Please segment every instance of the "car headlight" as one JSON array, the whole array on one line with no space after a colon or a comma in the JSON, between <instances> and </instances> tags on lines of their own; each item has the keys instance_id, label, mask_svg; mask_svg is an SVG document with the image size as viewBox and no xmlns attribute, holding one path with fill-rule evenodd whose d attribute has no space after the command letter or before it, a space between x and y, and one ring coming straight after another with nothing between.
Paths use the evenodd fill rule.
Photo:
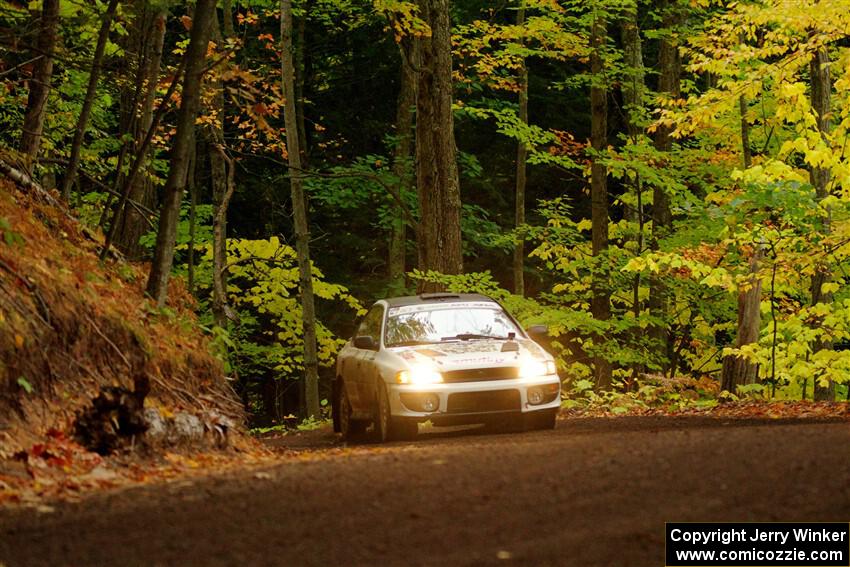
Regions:
<instances>
[{"instance_id":1,"label":"car headlight","mask_svg":"<svg viewBox=\"0 0 850 567\"><path fill-rule=\"evenodd\" d=\"M412 366L410 370L404 370L397 373L396 378L397 383L402 384L434 384L443 382L443 378L441 373L432 367L419 365L420 366Z\"/></svg>"},{"instance_id":2,"label":"car headlight","mask_svg":"<svg viewBox=\"0 0 850 567\"><path fill-rule=\"evenodd\" d=\"M548 360L526 360L520 367L519 376L522 378L534 378L542 376L551 375L556 373L556 367L554 361Z\"/></svg>"}]
</instances>

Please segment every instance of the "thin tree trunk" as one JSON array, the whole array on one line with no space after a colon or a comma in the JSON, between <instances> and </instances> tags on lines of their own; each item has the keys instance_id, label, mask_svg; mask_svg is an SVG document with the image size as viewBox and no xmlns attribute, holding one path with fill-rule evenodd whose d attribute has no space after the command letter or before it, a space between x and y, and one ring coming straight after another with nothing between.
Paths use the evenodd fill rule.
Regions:
<instances>
[{"instance_id":1,"label":"thin tree trunk","mask_svg":"<svg viewBox=\"0 0 850 567\"><path fill-rule=\"evenodd\" d=\"M135 68L135 79L133 83L126 82L120 89L118 109L119 114L118 131L121 144L115 168L114 192L119 195L125 179L124 165L126 157L135 152L134 143L139 140L138 127L138 115L139 101L144 91L147 69L151 22L148 21L149 0L131 0L132 21L127 34L119 39L124 53L122 65L127 69ZM106 223L114 209L113 195L109 194L103 208L98 224L100 228L106 230ZM127 255L119 241L119 248Z\"/></svg>"},{"instance_id":2,"label":"thin tree trunk","mask_svg":"<svg viewBox=\"0 0 850 567\"><path fill-rule=\"evenodd\" d=\"M226 236L226 216L229 203L235 189L235 169L233 160L226 154L222 146L215 146L215 150L226 165L225 191L217 204L213 221L213 312L216 320L216 324L222 327L226 324L227 320L235 320L236 318L227 301L226 288L227 283L226 274L227 257Z\"/></svg>"},{"instance_id":3,"label":"thin tree trunk","mask_svg":"<svg viewBox=\"0 0 850 567\"><path fill-rule=\"evenodd\" d=\"M234 36L233 15L232 4L231 0L222 0L223 25L222 28L223 34L226 38Z\"/></svg>"},{"instance_id":4,"label":"thin tree trunk","mask_svg":"<svg viewBox=\"0 0 850 567\"><path fill-rule=\"evenodd\" d=\"M83 139L94 102L103 58L112 22L120 0L110 0L102 20L92 61L87 88L78 120L70 154L69 163L64 175L62 194L65 201L70 201L71 190L75 181L80 160L80 156Z\"/></svg>"},{"instance_id":5,"label":"thin tree trunk","mask_svg":"<svg viewBox=\"0 0 850 567\"><path fill-rule=\"evenodd\" d=\"M623 100L625 105L626 127L630 139L634 144L643 133L639 120L642 114L643 100L645 89L645 72L643 60L643 51L637 15L637 4L628 9L628 19L623 22L621 32L621 39L623 47L623 62L626 67L625 72L625 79L622 84Z\"/></svg>"},{"instance_id":6,"label":"thin tree trunk","mask_svg":"<svg viewBox=\"0 0 850 567\"><path fill-rule=\"evenodd\" d=\"M104 229L108 217L113 208L113 200L116 195L120 195L120 188L123 182L123 169L129 146L129 142L123 141L116 160L115 173L115 180L113 187L115 194L109 193L106 198L98 223L99 228Z\"/></svg>"},{"instance_id":7,"label":"thin tree trunk","mask_svg":"<svg viewBox=\"0 0 850 567\"><path fill-rule=\"evenodd\" d=\"M591 168L591 211L592 233L592 253L595 258L604 255L608 245L608 214L607 169L598 153L603 152L607 145L607 93L604 76L604 64L601 52L606 40L607 26L602 16L596 14L592 23L590 64L592 79L590 98L591 108L591 145L594 151ZM597 261L594 266L592 289L591 311L594 318L598 320L608 320L610 316L610 292L606 266ZM611 364L603 356L595 356L593 362L595 383L597 390L606 390L611 388L612 372ZM604 337L597 336L595 340L599 343L604 342Z\"/></svg>"},{"instance_id":8,"label":"thin tree trunk","mask_svg":"<svg viewBox=\"0 0 850 567\"><path fill-rule=\"evenodd\" d=\"M214 209L213 230L213 263L216 268L213 271L213 297L212 308L215 321L220 326L224 326L227 319L232 319L233 315L227 303L226 289L227 285L227 275L225 269L227 253L226 226L227 196L232 188L232 171L228 173L227 155L223 152L224 140L223 131L225 108L224 85L217 76L213 81L210 88L215 93L213 99L213 111L217 117L216 122L205 125L201 130L210 169L210 179ZM224 42L216 17L211 25L211 39L220 46Z\"/></svg>"},{"instance_id":9,"label":"thin tree trunk","mask_svg":"<svg viewBox=\"0 0 850 567\"><path fill-rule=\"evenodd\" d=\"M315 311L309 245L309 232L306 197L304 193L298 130L295 89L295 77L292 39L293 29L292 0L281 0L281 43L283 92L286 103L284 109L285 129L287 133L287 148L296 239L296 252L298 260L303 325L305 385L305 405L308 418L318 416L320 410L318 394L318 367Z\"/></svg>"},{"instance_id":10,"label":"thin tree trunk","mask_svg":"<svg viewBox=\"0 0 850 567\"><path fill-rule=\"evenodd\" d=\"M749 289L739 292L738 299L738 314L736 348L758 342L760 326L761 279L757 275L763 254L762 248L758 247L754 251L750 261L749 269L750 275L749 282ZM758 366L750 362L745 358L733 355L724 357L722 369L721 388L735 394L738 385L753 384L758 380Z\"/></svg>"},{"instance_id":11,"label":"thin tree trunk","mask_svg":"<svg viewBox=\"0 0 850 567\"><path fill-rule=\"evenodd\" d=\"M417 232L417 241L419 269L426 272L431 270L446 274L460 274L463 267L460 221L461 202L452 108L452 63L449 0L418 0L419 15L431 28L431 36L420 38L416 126L417 189L420 208L420 220ZM419 282L419 292L440 291L444 286L428 282Z\"/></svg>"},{"instance_id":12,"label":"thin tree trunk","mask_svg":"<svg viewBox=\"0 0 850 567\"><path fill-rule=\"evenodd\" d=\"M667 0L661 0L661 10L663 11L662 24L667 33L660 41L659 52L659 61L660 73L658 85L658 91L671 97L678 97L680 93L680 59L677 46L670 37L669 30L678 23L678 17L674 11L675 7ZM672 224L669 197L663 187L657 184L653 187L652 228L650 242L651 249L658 250L660 240L666 236ZM667 311L667 294L663 279L658 276L650 276L648 305L651 316L663 320ZM655 133L654 145L659 151L668 152L672 150L672 128L666 125L659 125ZM668 346L671 341L667 330L663 325L654 324L649 327L649 336L663 347ZM662 365L665 374L669 368L669 360L665 360Z\"/></svg>"},{"instance_id":13,"label":"thin tree trunk","mask_svg":"<svg viewBox=\"0 0 850 567\"><path fill-rule=\"evenodd\" d=\"M50 90L53 70L53 55L57 40L59 20L59 0L43 0L41 16L40 31L36 41L36 45L40 59L35 63L33 75L30 79L27 106L25 111L19 148L25 161L26 173L31 174L39 151L43 128L46 106Z\"/></svg>"},{"instance_id":14,"label":"thin tree trunk","mask_svg":"<svg viewBox=\"0 0 850 567\"><path fill-rule=\"evenodd\" d=\"M166 26L167 12L161 8L150 20L148 45L145 49L148 53L142 73L143 77L142 83L144 95L134 135L137 149L141 145L145 135L153 123L154 117L154 107L160 72ZM137 260L142 257L143 251L139 241L146 230L146 222L134 208L123 209L123 214L119 217L116 238L116 246L122 250L129 259ZM142 203L152 208L156 207L156 197L153 184L146 174L134 178L129 195L130 199ZM152 152L148 150L145 162L149 159Z\"/></svg>"},{"instance_id":15,"label":"thin tree trunk","mask_svg":"<svg viewBox=\"0 0 850 567\"><path fill-rule=\"evenodd\" d=\"M197 185L196 181L197 159L197 142L191 149L190 161L187 171L187 184L190 196L189 223L189 242L187 254L187 286L191 295L195 294L195 251L196 241Z\"/></svg>"},{"instance_id":16,"label":"thin tree trunk","mask_svg":"<svg viewBox=\"0 0 850 567\"><path fill-rule=\"evenodd\" d=\"M822 137L826 138L831 128L830 114L831 110L831 81L829 69L829 55L826 48L821 48L813 56L810 62L811 90L811 99L812 107L817 115L817 125ZM812 306L820 303L829 304L833 302L832 294L823 291L823 285L829 281L831 277L829 266L824 262L819 265L816 274L812 277L811 284ZM829 195L828 188L831 176L830 170L825 168L813 167L810 172L811 183L815 187L817 199L821 201ZM831 382L825 387L820 385L819 380L815 376L813 399L817 401L826 400L834 400L835 394L835 384ZM819 339L814 345L813 352L832 349L832 342L827 339ZM831 230L831 220L828 215L823 224L823 233L828 234Z\"/></svg>"},{"instance_id":17,"label":"thin tree trunk","mask_svg":"<svg viewBox=\"0 0 850 567\"><path fill-rule=\"evenodd\" d=\"M195 7L193 23L186 55L186 66L180 110L177 121L177 128L170 155L170 165L169 174L163 191L164 197L160 212L160 218L155 251L147 286L147 291L156 301L158 306L163 306L167 297L167 286L173 262L177 225L191 149L194 139L195 122L200 104L200 93L206 53L208 46L211 20L215 15L216 0L198 0Z\"/></svg>"},{"instance_id":18,"label":"thin tree trunk","mask_svg":"<svg viewBox=\"0 0 850 567\"><path fill-rule=\"evenodd\" d=\"M305 110L304 93L306 78L305 62L307 45L306 44L306 22L310 7L308 0L305 4L303 15L296 20L296 27L297 39L295 47L295 76L296 114L298 122L299 147L301 154L301 163L303 168L307 168L309 164L308 155L309 154L307 140L305 121Z\"/></svg>"},{"instance_id":19,"label":"thin tree trunk","mask_svg":"<svg viewBox=\"0 0 850 567\"><path fill-rule=\"evenodd\" d=\"M526 178L527 147L523 141L519 141L517 149L515 197L515 227L518 229L525 224ZM515 244L513 255L513 267L514 293L521 296L525 294L524 275L524 264L525 256L523 239L518 239ZM528 70L523 57L519 72L519 119L522 124L528 124ZM517 27L523 27L525 23L525 0L520 0L520 5L517 15Z\"/></svg>"},{"instance_id":20,"label":"thin tree trunk","mask_svg":"<svg viewBox=\"0 0 850 567\"><path fill-rule=\"evenodd\" d=\"M185 69L188 55L185 53L168 89L158 107L151 123L139 148L136 152L133 162L123 183L118 203L117 203L101 255L101 260L104 260L114 239L118 225L117 220L122 213L129 198L131 188L141 168L145 163L148 150L161 119L164 114L170 100L176 89L179 80ZM194 141L194 129L191 137Z\"/></svg>"},{"instance_id":21,"label":"thin tree trunk","mask_svg":"<svg viewBox=\"0 0 850 567\"><path fill-rule=\"evenodd\" d=\"M644 133L640 123L643 109L643 98L645 90L645 72L643 60L643 52L637 13L637 1L627 10L627 19L623 22L621 30L621 40L623 47L623 62L626 67L624 80L622 86L622 92L625 109L627 135L632 144L638 144ZM636 202L634 210L626 207L624 211L624 218L637 224L638 229L635 238L635 256L642 255L644 247L644 220L642 186L641 177L636 171L629 176L629 183L634 191ZM640 296L641 275L637 273L633 276L632 287L632 309L637 321L642 311ZM646 368L643 364L636 362L632 367L632 376L629 387ZM639 344L644 330L637 326L633 333L635 344Z\"/></svg>"},{"instance_id":22,"label":"thin tree trunk","mask_svg":"<svg viewBox=\"0 0 850 567\"><path fill-rule=\"evenodd\" d=\"M742 154L744 168L747 169L751 166L752 158L752 152L750 146L750 140L749 133L750 129L748 120L746 114L747 114L748 102L745 96L741 95L739 98L739 105L741 121Z\"/></svg>"},{"instance_id":23,"label":"thin tree trunk","mask_svg":"<svg viewBox=\"0 0 850 567\"><path fill-rule=\"evenodd\" d=\"M750 261L749 271L751 275L749 281L750 289L738 292L738 318L736 348L758 342L760 323L760 308L761 280L756 277L763 254L763 249L759 246L755 251ZM739 385L752 384L758 380L758 366L741 357L730 355L724 357L721 378L721 389L734 393ZM747 100L742 94L739 98L739 106L741 118L742 157L745 170L751 165L751 152L749 146L749 124L746 118Z\"/></svg>"},{"instance_id":24,"label":"thin tree trunk","mask_svg":"<svg viewBox=\"0 0 850 567\"><path fill-rule=\"evenodd\" d=\"M396 128L397 141L394 151L393 172L398 182L398 192L401 196L406 188L411 187L412 177L411 151L413 144L413 109L416 103L416 73L402 58L400 68L400 88L397 101ZM394 206L396 213L392 222L389 246L388 269L389 282L395 292L403 289L406 266L406 249L407 223L399 206Z\"/></svg>"}]
</instances>

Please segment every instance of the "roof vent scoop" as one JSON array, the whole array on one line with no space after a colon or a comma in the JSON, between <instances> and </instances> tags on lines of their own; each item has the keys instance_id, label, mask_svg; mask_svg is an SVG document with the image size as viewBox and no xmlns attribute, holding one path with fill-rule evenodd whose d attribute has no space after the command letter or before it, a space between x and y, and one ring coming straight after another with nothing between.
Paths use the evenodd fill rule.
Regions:
<instances>
[{"instance_id":1,"label":"roof vent scoop","mask_svg":"<svg viewBox=\"0 0 850 567\"><path fill-rule=\"evenodd\" d=\"M460 295L456 294L446 293L441 293L427 293L419 294L419 298L423 300L431 300L454 299L459 299Z\"/></svg>"}]
</instances>

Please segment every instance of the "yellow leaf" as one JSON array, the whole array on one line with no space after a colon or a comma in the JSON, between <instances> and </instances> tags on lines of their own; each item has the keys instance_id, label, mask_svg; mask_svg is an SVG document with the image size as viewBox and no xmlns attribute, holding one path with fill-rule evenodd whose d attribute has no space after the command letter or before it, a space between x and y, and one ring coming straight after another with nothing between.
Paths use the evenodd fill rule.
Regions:
<instances>
[{"instance_id":1,"label":"yellow leaf","mask_svg":"<svg viewBox=\"0 0 850 567\"><path fill-rule=\"evenodd\" d=\"M825 294L833 294L837 292L840 288L840 284L833 282L827 282L822 285L821 291Z\"/></svg>"}]
</instances>

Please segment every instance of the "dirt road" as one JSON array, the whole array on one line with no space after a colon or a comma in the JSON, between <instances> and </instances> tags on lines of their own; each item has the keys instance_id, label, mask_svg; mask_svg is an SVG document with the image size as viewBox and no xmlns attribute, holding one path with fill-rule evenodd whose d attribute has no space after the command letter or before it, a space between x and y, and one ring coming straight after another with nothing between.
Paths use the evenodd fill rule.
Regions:
<instances>
[{"instance_id":1,"label":"dirt road","mask_svg":"<svg viewBox=\"0 0 850 567\"><path fill-rule=\"evenodd\" d=\"M276 443L313 447L268 469L189 482L137 488L90 498L78 504L59 504L51 514L27 510L0 510L0 565L16 566L161 565L249 566L422 565L583 565L663 565L664 521L850 521L850 423L744 422L693 418L621 418L560 421L557 430L539 433L486 435L474 430L422 436L418 442L340 449L329 432Z\"/></svg>"}]
</instances>

